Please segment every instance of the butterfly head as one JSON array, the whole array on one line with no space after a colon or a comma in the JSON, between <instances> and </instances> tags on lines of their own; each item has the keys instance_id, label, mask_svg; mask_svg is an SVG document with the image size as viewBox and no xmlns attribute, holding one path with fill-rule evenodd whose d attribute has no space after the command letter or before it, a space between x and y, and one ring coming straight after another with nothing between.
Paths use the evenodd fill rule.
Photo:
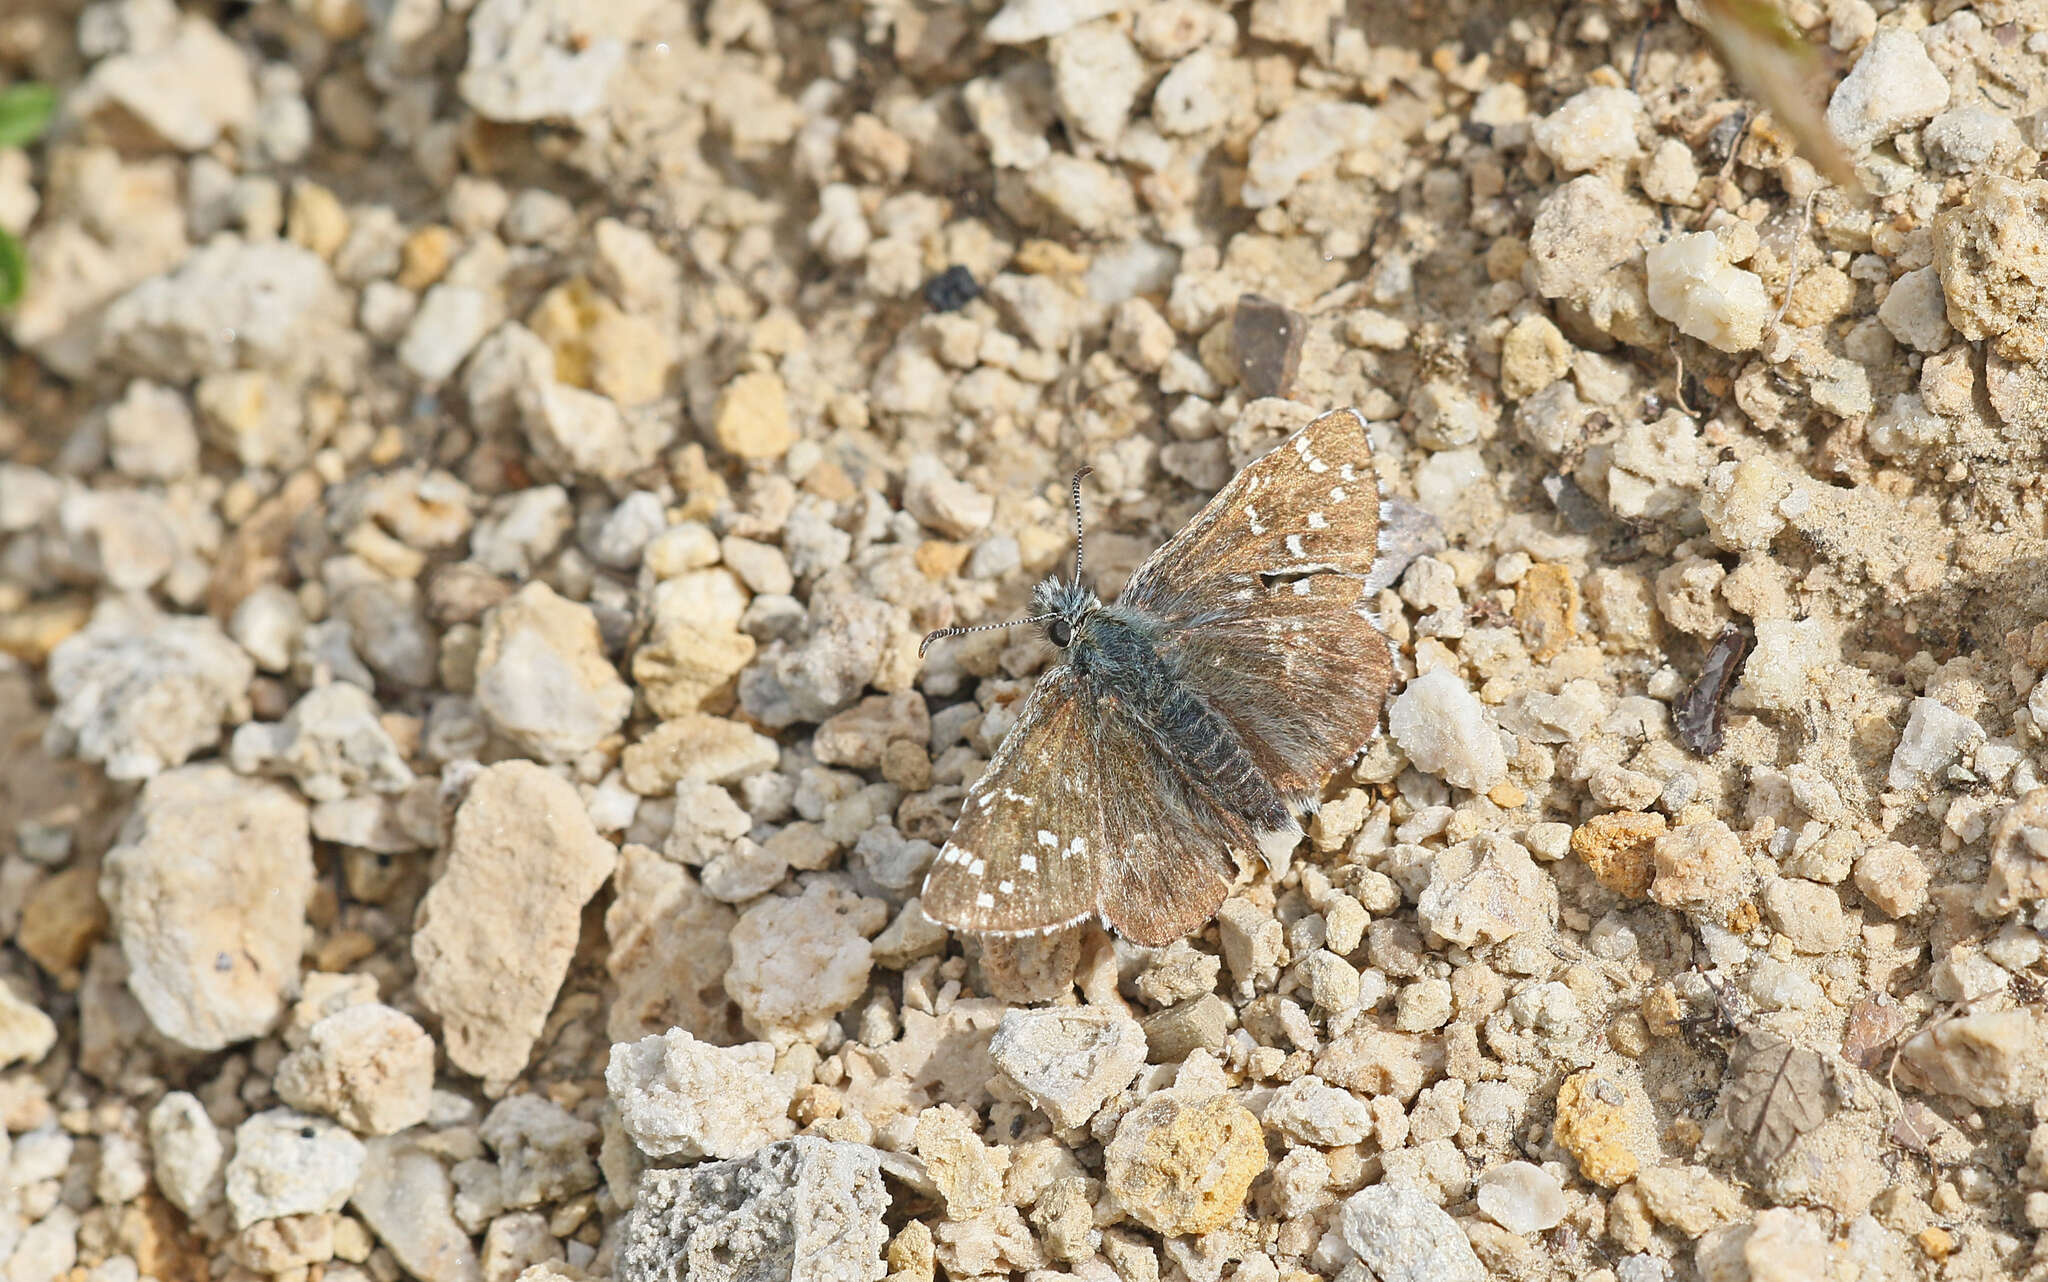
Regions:
<instances>
[{"instance_id":1,"label":"butterfly head","mask_svg":"<svg viewBox=\"0 0 2048 1282\"><path fill-rule=\"evenodd\" d=\"M1081 498L1081 482L1093 469L1084 466L1073 475L1070 486L1076 541L1074 569L1071 579L1048 578L1033 591L1032 617L1021 620L942 629L928 634L918 648L920 657L934 641L976 632L1010 627L1015 623L1037 624L1055 647L1066 650L1080 633L1083 619L1102 605L1099 597L1083 583L1081 575L1083 560L1083 528Z\"/></svg>"},{"instance_id":2,"label":"butterfly head","mask_svg":"<svg viewBox=\"0 0 2048 1282\"><path fill-rule=\"evenodd\" d=\"M1057 647L1066 649L1080 632L1084 618L1102 605L1100 599L1094 591L1081 582L1078 577L1072 580L1049 578L1038 585L1033 594L1032 611L1048 640Z\"/></svg>"}]
</instances>

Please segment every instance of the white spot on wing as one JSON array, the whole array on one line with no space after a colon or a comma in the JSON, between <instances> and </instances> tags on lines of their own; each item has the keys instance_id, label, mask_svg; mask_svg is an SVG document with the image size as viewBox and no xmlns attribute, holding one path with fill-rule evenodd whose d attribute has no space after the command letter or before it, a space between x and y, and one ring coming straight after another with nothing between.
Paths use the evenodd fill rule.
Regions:
<instances>
[{"instance_id":1,"label":"white spot on wing","mask_svg":"<svg viewBox=\"0 0 2048 1282\"><path fill-rule=\"evenodd\" d=\"M1036 855L1027 853L1020 856L1019 863L1020 870L1027 873L1036 871L1038 866Z\"/></svg>"},{"instance_id":2,"label":"white spot on wing","mask_svg":"<svg viewBox=\"0 0 2048 1282\"><path fill-rule=\"evenodd\" d=\"M1293 593L1298 596L1306 596L1310 594L1312 587L1311 579L1296 579L1293 586Z\"/></svg>"},{"instance_id":3,"label":"white spot on wing","mask_svg":"<svg viewBox=\"0 0 2048 1282\"><path fill-rule=\"evenodd\" d=\"M1255 508L1247 504L1244 510L1250 531L1255 535L1265 533L1265 527L1260 521Z\"/></svg>"},{"instance_id":4,"label":"white spot on wing","mask_svg":"<svg viewBox=\"0 0 2048 1282\"><path fill-rule=\"evenodd\" d=\"M977 907L985 909L993 908L994 904L994 899L991 894L984 892L976 895L976 901Z\"/></svg>"},{"instance_id":5,"label":"white spot on wing","mask_svg":"<svg viewBox=\"0 0 2048 1282\"><path fill-rule=\"evenodd\" d=\"M1041 829L1036 832L1036 840L1041 846L1054 847L1058 845L1058 838L1049 830Z\"/></svg>"},{"instance_id":6,"label":"white spot on wing","mask_svg":"<svg viewBox=\"0 0 2048 1282\"><path fill-rule=\"evenodd\" d=\"M979 857L971 859L967 871L970 876L978 878L985 874L985 862Z\"/></svg>"},{"instance_id":7,"label":"white spot on wing","mask_svg":"<svg viewBox=\"0 0 2048 1282\"><path fill-rule=\"evenodd\" d=\"M1328 523L1322 512L1310 512L1306 518L1307 527L1313 531L1327 528Z\"/></svg>"},{"instance_id":8,"label":"white spot on wing","mask_svg":"<svg viewBox=\"0 0 2048 1282\"><path fill-rule=\"evenodd\" d=\"M1285 545L1290 555L1299 558L1305 556L1305 552L1300 534L1291 534L1286 537Z\"/></svg>"},{"instance_id":9,"label":"white spot on wing","mask_svg":"<svg viewBox=\"0 0 2048 1282\"><path fill-rule=\"evenodd\" d=\"M998 890L1000 893L1006 895L1011 894L1014 890L1014 883L1008 880L999 881Z\"/></svg>"}]
</instances>

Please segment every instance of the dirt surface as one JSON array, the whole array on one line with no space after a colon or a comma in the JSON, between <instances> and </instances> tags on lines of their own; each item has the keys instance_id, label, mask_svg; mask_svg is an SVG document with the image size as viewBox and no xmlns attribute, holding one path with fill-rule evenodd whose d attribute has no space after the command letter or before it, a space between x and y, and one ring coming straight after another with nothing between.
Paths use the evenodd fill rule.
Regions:
<instances>
[{"instance_id":1,"label":"dirt surface","mask_svg":"<svg viewBox=\"0 0 2048 1282\"><path fill-rule=\"evenodd\" d=\"M1779 6L1836 64L1827 113L1864 190L1827 183L1724 71L1689 5L1010 0L1009 4L307 0L225 5L14 0L0 16L0 78L51 82L63 105L44 141L0 155L0 222L27 247L29 293L0 323L0 1165L4 1281L866 1278L1771 1280L2048 1278L2048 176L2048 9L2018 0L1830 0ZM1066 478L1088 464L1089 572L1105 595L1233 473L1320 412L1348 405L1368 420L1397 576L1374 603L1398 656L1388 728L1336 779L1285 873L1248 873L1211 925L1166 949L1138 949L1091 926L1025 942L956 939L921 916L918 885L1050 651L1023 628L916 650L927 630L1011 618L1071 554Z\"/></svg>"}]
</instances>

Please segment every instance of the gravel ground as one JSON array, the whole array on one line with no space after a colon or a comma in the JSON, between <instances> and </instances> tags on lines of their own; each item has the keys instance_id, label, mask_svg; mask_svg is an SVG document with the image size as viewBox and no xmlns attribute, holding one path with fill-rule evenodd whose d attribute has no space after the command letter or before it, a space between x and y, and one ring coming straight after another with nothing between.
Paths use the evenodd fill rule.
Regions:
<instances>
[{"instance_id":1,"label":"gravel ground","mask_svg":"<svg viewBox=\"0 0 2048 1282\"><path fill-rule=\"evenodd\" d=\"M0 222L27 244L31 289L0 327L0 1258L5 1282L509 1282L993 1278L1617 1282L2048 1278L2048 180L2048 8L2028 0L1788 0L1784 10L1841 64L1827 112L1867 191L1826 184L1711 55L1691 4L1133 0L879 1L473 0L11 0L0 15L0 76L55 83L64 105L45 142L0 155ZM1321 410L1350 404L1368 419L1402 572L1377 600L1401 670L1385 733L1339 778L1284 876L1250 875L1202 933L1151 951L1084 929L1018 944L955 939L922 918L914 893L1047 652L1023 633L982 632L917 657L926 630L1009 617L1070 554L1065 477L1092 464L1090 565L1107 591L1238 468Z\"/></svg>"}]
</instances>

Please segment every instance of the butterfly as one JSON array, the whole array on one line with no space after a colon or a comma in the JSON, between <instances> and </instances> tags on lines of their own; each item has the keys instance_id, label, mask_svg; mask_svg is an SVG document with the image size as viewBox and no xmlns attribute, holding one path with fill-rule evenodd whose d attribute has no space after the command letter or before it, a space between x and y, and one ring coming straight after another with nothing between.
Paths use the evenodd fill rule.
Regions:
<instances>
[{"instance_id":1,"label":"butterfly","mask_svg":"<svg viewBox=\"0 0 2048 1282\"><path fill-rule=\"evenodd\" d=\"M1371 740L1394 675L1390 645L1368 613L1365 581L1378 555L1380 500L1364 418L1342 408L1319 417L1237 474L1194 518L1137 569L1114 604L1106 604L1082 581L1081 470L1072 482L1076 548L1073 577L1038 584L1030 618L1061 656L1039 679L979 781L965 795L956 825L925 876L921 907L934 922L965 932L1002 936L1042 934L1095 918L1136 944L1158 947L1192 933L1212 917L1255 851L1271 866L1284 866L1327 775ZM932 642L1005 624L943 629L924 639Z\"/></svg>"}]
</instances>

